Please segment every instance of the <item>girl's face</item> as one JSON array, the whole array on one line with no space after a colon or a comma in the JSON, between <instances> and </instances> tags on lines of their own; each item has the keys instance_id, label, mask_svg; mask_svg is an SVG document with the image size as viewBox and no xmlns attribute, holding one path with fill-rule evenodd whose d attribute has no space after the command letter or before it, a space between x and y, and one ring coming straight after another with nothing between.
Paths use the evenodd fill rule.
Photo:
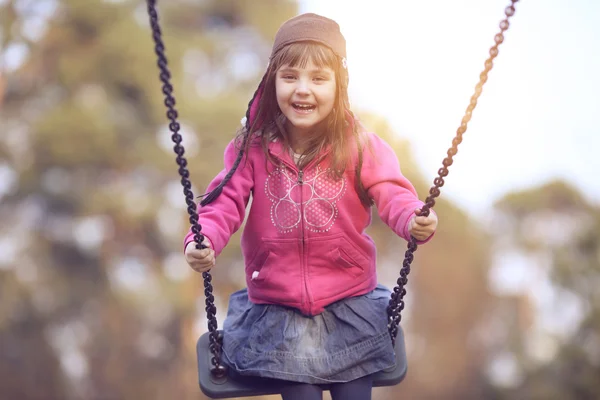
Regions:
<instances>
[{"instance_id":1,"label":"girl's face","mask_svg":"<svg viewBox=\"0 0 600 400\"><path fill-rule=\"evenodd\" d=\"M277 102L280 109L288 121L287 131L295 138L310 134L316 126L325 120L333 110L336 98L336 80L334 70L325 66L318 68L310 59L302 67L298 65L291 67L287 63L277 70L275 86Z\"/></svg>"}]
</instances>

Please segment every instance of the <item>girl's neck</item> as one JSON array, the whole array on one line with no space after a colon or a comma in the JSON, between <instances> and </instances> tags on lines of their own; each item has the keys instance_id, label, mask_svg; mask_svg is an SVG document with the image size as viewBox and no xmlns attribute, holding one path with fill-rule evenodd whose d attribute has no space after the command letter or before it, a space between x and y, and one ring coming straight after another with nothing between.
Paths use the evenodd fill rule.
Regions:
<instances>
[{"instance_id":1,"label":"girl's neck","mask_svg":"<svg viewBox=\"0 0 600 400\"><path fill-rule=\"evenodd\" d=\"M306 140L301 137L295 137L294 135L290 135L290 147L293 152L297 154L301 154L305 152L307 149L308 145L307 140Z\"/></svg>"},{"instance_id":2,"label":"girl's neck","mask_svg":"<svg viewBox=\"0 0 600 400\"><path fill-rule=\"evenodd\" d=\"M289 125L286 128L288 135L289 144L293 152L298 154L302 154L310 148L311 142L314 142L315 137L320 131L320 126L313 127L313 129L307 130L301 130Z\"/></svg>"}]
</instances>

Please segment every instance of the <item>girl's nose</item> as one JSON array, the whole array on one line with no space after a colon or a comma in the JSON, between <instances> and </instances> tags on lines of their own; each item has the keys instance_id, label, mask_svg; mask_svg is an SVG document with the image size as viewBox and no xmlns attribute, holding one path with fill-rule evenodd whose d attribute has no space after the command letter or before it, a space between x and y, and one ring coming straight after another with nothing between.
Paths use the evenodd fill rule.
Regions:
<instances>
[{"instance_id":1,"label":"girl's nose","mask_svg":"<svg viewBox=\"0 0 600 400\"><path fill-rule=\"evenodd\" d=\"M296 92L297 94L306 95L310 93L309 86L308 88L308 83L303 80L298 80L298 83L296 88Z\"/></svg>"}]
</instances>

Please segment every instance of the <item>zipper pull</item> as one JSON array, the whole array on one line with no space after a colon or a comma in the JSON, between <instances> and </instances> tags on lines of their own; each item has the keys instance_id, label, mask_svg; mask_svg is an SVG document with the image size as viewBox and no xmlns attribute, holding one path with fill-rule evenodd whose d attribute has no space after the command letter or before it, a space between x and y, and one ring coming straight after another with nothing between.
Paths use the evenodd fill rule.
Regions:
<instances>
[{"instance_id":1,"label":"zipper pull","mask_svg":"<svg viewBox=\"0 0 600 400\"><path fill-rule=\"evenodd\" d=\"M299 171L298 174L298 184L302 185L303 183L303 171Z\"/></svg>"}]
</instances>

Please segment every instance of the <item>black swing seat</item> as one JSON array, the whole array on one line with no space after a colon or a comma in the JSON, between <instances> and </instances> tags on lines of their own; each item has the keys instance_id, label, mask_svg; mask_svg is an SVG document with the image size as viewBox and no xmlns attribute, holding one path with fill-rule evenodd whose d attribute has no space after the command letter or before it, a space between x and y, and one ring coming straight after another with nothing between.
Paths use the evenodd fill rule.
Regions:
<instances>
[{"instance_id":1,"label":"black swing seat","mask_svg":"<svg viewBox=\"0 0 600 400\"><path fill-rule=\"evenodd\" d=\"M213 376L210 371L212 354L209 349L209 333L207 332L200 337L196 345L197 355L199 386L204 394L209 397L215 399L258 396L280 394L281 388L285 383L281 381L272 379L247 376L241 376L229 370L228 375L220 379ZM403 380L407 372L407 362L403 331L399 326L395 348L396 366L387 370L376 373L374 377L374 387L391 386L398 384ZM328 385L320 385L324 390L328 390Z\"/></svg>"}]
</instances>

